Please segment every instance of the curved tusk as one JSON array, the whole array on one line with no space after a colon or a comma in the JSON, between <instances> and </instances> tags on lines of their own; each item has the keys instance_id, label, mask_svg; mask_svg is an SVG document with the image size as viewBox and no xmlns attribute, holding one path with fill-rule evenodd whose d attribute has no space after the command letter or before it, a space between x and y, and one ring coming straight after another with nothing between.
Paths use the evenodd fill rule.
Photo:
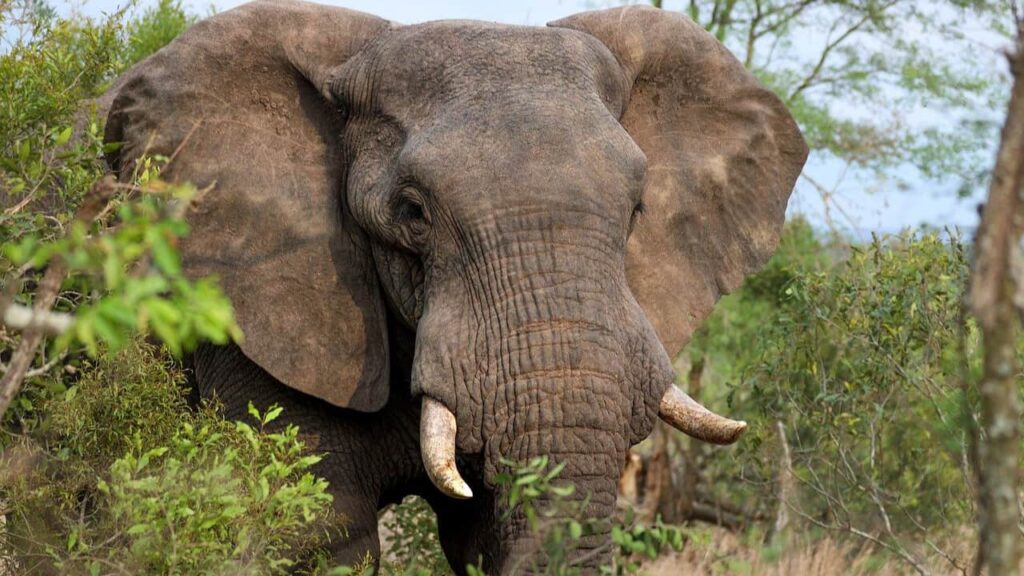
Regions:
<instances>
[{"instance_id":1,"label":"curved tusk","mask_svg":"<svg viewBox=\"0 0 1024 576\"><path fill-rule=\"evenodd\" d=\"M678 430L690 436L706 442L723 445L731 444L735 442L745 430L747 426L746 422L733 420L716 414L705 408L676 386L672 385L665 393L661 401L659 412L661 419Z\"/></svg>"},{"instance_id":2,"label":"curved tusk","mask_svg":"<svg viewBox=\"0 0 1024 576\"><path fill-rule=\"evenodd\" d=\"M456 420L454 414L445 406L436 400L424 395L422 402L420 437L422 459L428 475L435 486L443 493L453 498L462 499L472 498L472 492L457 470L455 460Z\"/></svg>"}]
</instances>

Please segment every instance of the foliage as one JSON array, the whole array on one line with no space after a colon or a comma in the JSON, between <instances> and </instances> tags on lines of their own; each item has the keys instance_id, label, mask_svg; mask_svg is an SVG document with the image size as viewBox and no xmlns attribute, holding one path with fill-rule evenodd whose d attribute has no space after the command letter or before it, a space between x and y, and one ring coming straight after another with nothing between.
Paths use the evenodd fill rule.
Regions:
<instances>
[{"instance_id":1,"label":"foliage","mask_svg":"<svg viewBox=\"0 0 1024 576\"><path fill-rule=\"evenodd\" d=\"M266 427L280 415L281 410L273 407L263 415L250 405L250 413L258 423L257 429L244 422L235 422L233 430L221 421L198 425L183 423L167 445L146 449L138 441L131 451L111 465L109 481L101 481L97 489L106 497L116 532L125 534L128 541L111 547L111 557L140 573L283 573L295 562L288 556L309 543L311 525L328 517L332 498L326 491L327 483L307 471L321 458L305 454L295 426L287 426L283 431L269 432Z\"/></svg>"},{"instance_id":2,"label":"foliage","mask_svg":"<svg viewBox=\"0 0 1024 576\"><path fill-rule=\"evenodd\" d=\"M274 424L282 410L272 407L265 414L249 408L255 424L225 421L213 406L190 412L186 406L182 371L170 368L154 349L135 342L119 354L107 356L85 370L80 381L64 390L57 382L49 395L40 399L40 432L4 453L8 460L19 460L23 465L10 467L0 486L12 508L4 547L12 552L25 571L55 569L62 573L253 574L284 573L300 560L313 557L338 523L331 510L327 483L310 472L320 457L307 454L295 427Z\"/></svg>"},{"instance_id":3,"label":"foliage","mask_svg":"<svg viewBox=\"0 0 1024 576\"><path fill-rule=\"evenodd\" d=\"M183 276L180 258L173 245L188 231L187 226L178 214L168 214L168 206L188 202L194 191L188 186L163 187L151 182L137 201L120 203L116 216L117 224L104 234L91 236L85 224L77 221L72 223L64 237L41 244L33 233L23 236L18 244L5 244L6 253L13 265L41 269L54 258L61 257L78 276L73 284L86 287L102 287L103 296L78 306L74 328L56 342L60 349L75 341L82 343L90 356L97 356L99 339L114 348L121 347L135 330L152 330L176 355L204 340L224 344L231 336L240 340L241 334L234 322L229 303L214 283L208 280L189 282Z\"/></svg>"},{"instance_id":4,"label":"foliage","mask_svg":"<svg viewBox=\"0 0 1024 576\"><path fill-rule=\"evenodd\" d=\"M426 501L418 497L410 496L384 514L382 524L384 531L388 536L387 544L388 554L382 558L381 571L384 575L422 576L451 574L451 570L442 550L438 536L436 517Z\"/></svg>"},{"instance_id":5,"label":"foliage","mask_svg":"<svg viewBox=\"0 0 1024 576\"><path fill-rule=\"evenodd\" d=\"M47 237L58 234L85 193L104 170L98 158L103 152L100 128L87 112L77 117L83 101L96 96L119 69L120 34L115 18L99 23L77 19L71 20L57 19L39 5L2 4L4 16L9 17L20 7L21 13L5 22L5 34L19 35L0 57L0 197L5 208L0 219L0 230L6 240L35 230ZM42 213L35 214L21 208L30 204ZM78 135L72 139L77 124Z\"/></svg>"},{"instance_id":6,"label":"foliage","mask_svg":"<svg viewBox=\"0 0 1024 576\"><path fill-rule=\"evenodd\" d=\"M5 50L0 55L0 197L5 208L0 226L5 238L18 236L27 229L40 232L45 237L57 235L94 181L104 173L101 118L95 118L95 107L89 100L101 94L115 77L135 63L171 40L195 19L183 12L180 2L163 0L134 19L126 19L122 10L98 21L83 17L59 18L43 1L23 0L0 2L0 20L4 25Z\"/></svg>"},{"instance_id":7,"label":"foliage","mask_svg":"<svg viewBox=\"0 0 1024 576\"><path fill-rule=\"evenodd\" d=\"M131 180L120 185L101 178L106 171L101 158L117 146L102 144L102 124L94 101L117 75L170 40L194 20L175 2L165 0L131 18L121 11L99 20L76 16L63 19L41 2L1 2L6 48L0 57L0 267L6 290L0 302L30 303L45 271L59 264L70 271L57 300L57 311L75 314L72 327L57 339L29 373L38 383L23 390L4 419L4 468L0 491L8 521L2 544L23 569L69 573L282 573L307 556L315 566L316 550L334 524L325 482L309 472L319 458L305 453L296 428L272 425L280 410L252 414L259 425L225 422L211 406L192 413L186 405L181 371L168 366L161 352L139 343L136 332L155 334L172 353L180 354L203 340L221 342L240 337L229 303L212 280L186 280L176 245L189 230L182 219L197 191L188 185L169 186L158 178L161 168L174 159L152 156L140 161ZM11 358L20 341L16 332L0 331L0 361ZM87 200L102 197L107 203L94 221L74 216Z\"/></svg>"},{"instance_id":8,"label":"foliage","mask_svg":"<svg viewBox=\"0 0 1024 576\"><path fill-rule=\"evenodd\" d=\"M819 160L831 159L906 184L900 179L906 165L913 166L923 178L937 182L954 182L966 194L984 178L999 119L990 114L1005 100L1007 76L993 72L999 63L994 49L1006 41L1011 21L1007 3L1000 0L944 0L929 2L910 0L689 0L677 3L654 1L655 5L683 11L723 41L757 75L778 93L793 113Z\"/></svg>"},{"instance_id":9,"label":"foliage","mask_svg":"<svg viewBox=\"0 0 1024 576\"><path fill-rule=\"evenodd\" d=\"M823 246L798 222L788 227L783 247L762 274L755 276L740 292L723 300L691 354L708 356L706 383L712 397L727 391L731 411L751 422L751 431L734 453L710 453L704 464L709 487L721 501L759 503L760 513L773 518L777 505L789 508L804 525L855 535L864 532L898 555L914 558L927 553L927 539L957 530L973 518L966 425L976 416L975 398L963 394L964 371L977 370L977 338L973 325L962 320L961 300L968 269L966 250L957 237L941 238L935 234L906 234L856 246ZM778 503L776 490L782 462L764 455L778 452L777 421L785 427L799 494L794 501Z\"/></svg>"},{"instance_id":10,"label":"foliage","mask_svg":"<svg viewBox=\"0 0 1024 576\"><path fill-rule=\"evenodd\" d=\"M121 184L100 180L105 170L101 158L117 146L102 144L102 119L97 117L93 100L124 67L170 40L193 19L185 15L179 3L165 1L128 21L120 11L99 22L82 17L58 18L42 3L5 3L1 8L14 42L0 57L0 194L5 208L0 214L0 271L4 278L3 309L9 301L28 305L45 270L59 261L71 271L57 300L57 311L75 313L74 325L49 350L54 361L37 360L38 369L29 372L39 377L71 350L72 363L80 346L93 359L104 349L116 350L139 332L156 334L175 355L187 351L201 341L224 342L241 337L228 300L212 280L189 281L183 275L176 244L189 232L183 218L197 192L189 185L168 185L159 179L160 169L172 159L153 156L138 162L132 181ZM94 222L74 217L87 196L95 198L104 189L113 189L113 196ZM7 358L20 342L14 334L0 333L0 358Z\"/></svg>"},{"instance_id":11,"label":"foliage","mask_svg":"<svg viewBox=\"0 0 1024 576\"><path fill-rule=\"evenodd\" d=\"M157 4L146 9L136 18L129 21L126 26L126 44L122 64L125 68L140 61L161 48L182 33L185 29L196 21L198 17L185 13L180 0L159 0Z\"/></svg>"},{"instance_id":12,"label":"foliage","mask_svg":"<svg viewBox=\"0 0 1024 576\"><path fill-rule=\"evenodd\" d=\"M595 534L610 534L610 563L600 567L600 573L611 575L638 574L641 567L639 559L655 559L664 551L682 549L685 539L684 533L680 528L665 525L658 519L651 527L638 522L628 513L623 522L610 518L589 518L584 514L589 496L576 494L575 486L557 481L563 465L551 466L547 456L540 456L524 464L504 462L507 471L496 476L495 481L499 491L507 500L507 514L504 520L521 513L526 520L528 528L537 538L544 561L543 565L523 566L533 572L559 576L583 574L573 553L578 550L582 539Z\"/></svg>"}]
</instances>

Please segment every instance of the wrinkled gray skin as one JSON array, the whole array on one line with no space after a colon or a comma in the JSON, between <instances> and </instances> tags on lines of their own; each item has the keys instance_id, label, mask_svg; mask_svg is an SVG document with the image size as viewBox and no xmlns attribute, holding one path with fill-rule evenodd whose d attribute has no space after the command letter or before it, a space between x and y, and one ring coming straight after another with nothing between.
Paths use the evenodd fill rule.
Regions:
<instances>
[{"instance_id":1,"label":"wrinkled gray skin","mask_svg":"<svg viewBox=\"0 0 1024 576\"><path fill-rule=\"evenodd\" d=\"M502 523L502 496L493 481L502 457L521 462L545 453L566 466L562 476L590 498L586 514L604 519L613 513L617 479L627 448L651 433L662 396L674 378L665 349L678 350L717 300L763 263L776 245L788 196L807 152L790 115L716 42L684 17L639 7L583 14L541 29L472 22L437 22L403 27L347 10L293 2L261 2L214 16L129 72L113 89L106 139L126 143L110 162L126 179L141 152L175 155L164 177L212 187L189 217L193 231L182 250L189 275L218 274L247 336L241 346L203 347L190 359L199 393L221 398L231 417L243 418L247 402L283 405L285 418L299 425L315 451L327 454L317 471L329 480L336 507L350 518L349 538L333 544L337 562L358 561L366 551L378 556L377 510L410 494L424 495L438 513L442 544L456 572L482 556L487 573L510 573L533 546L520 515ZM422 394L436 399L457 416L458 468L476 494L462 502L442 495L428 480L420 454L419 421ZM607 534L596 534L581 543L591 569L607 556L585 551L608 544Z\"/></svg>"}]
</instances>

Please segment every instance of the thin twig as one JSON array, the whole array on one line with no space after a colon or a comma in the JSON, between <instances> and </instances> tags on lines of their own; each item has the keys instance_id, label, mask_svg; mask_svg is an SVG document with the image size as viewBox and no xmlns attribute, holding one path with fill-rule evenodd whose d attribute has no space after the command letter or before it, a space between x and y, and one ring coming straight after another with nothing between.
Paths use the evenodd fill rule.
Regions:
<instances>
[{"instance_id":1,"label":"thin twig","mask_svg":"<svg viewBox=\"0 0 1024 576\"><path fill-rule=\"evenodd\" d=\"M8 370L0 380L0 418L2 418L14 397L20 389L33 357L45 334L36 323L30 322L23 333L21 342L12 357ZM36 314L49 314L59 292L60 287L68 271L67 263L58 256L49 265L43 277L36 295L32 311ZM113 177L109 176L96 182L86 195L74 218L76 222L88 223L93 221L102 211L111 199L116 188L113 184Z\"/></svg>"},{"instance_id":2,"label":"thin twig","mask_svg":"<svg viewBox=\"0 0 1024 576\"><path fill-rule=\"evenodd\" d=\"M844 31L832 41L831 37L831 33L835 31L835 27L830 31L829 36L817 62L811 71L789 95L788 100L792 101L805 90L813 85L825 67L827 61L833 50L848 39L849 37L857 32L872 19L872 12L865 13L859 20ZM892 0L878 8L878 13L884 12L902 0Z\"/></svg>"}]
</instances>

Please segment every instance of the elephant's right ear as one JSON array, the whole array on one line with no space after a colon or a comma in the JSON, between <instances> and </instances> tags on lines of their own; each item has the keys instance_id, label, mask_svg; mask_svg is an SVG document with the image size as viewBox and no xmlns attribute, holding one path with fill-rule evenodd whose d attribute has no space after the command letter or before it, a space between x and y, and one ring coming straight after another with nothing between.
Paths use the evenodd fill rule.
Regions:
<instances>
[{"instance_id":1,"label":"elephant's right ear","mask_svg":"<svg viewBox=\"0 0 1024 576\"><path fill-rule=\"evenodd\" d=\"M216 275L232 301L245 338L241 347L248 357L285 384L338 406L364 411L379 410L388 398L388 355L385 310L365 237L349 218L344 202L345 160L339 141L343 117L322 95L328 73L392 27L389 22L363 13L301 2L276 0L255 2L207 19L131 70L119 85L108 116L106 140L124 143L110 163L123 177L131 174L136 159L143 153L172 157L162 176L165 180L212 187L188 218L192 231L181 247L188 276Z\"/></svg>"}]
</instances>

